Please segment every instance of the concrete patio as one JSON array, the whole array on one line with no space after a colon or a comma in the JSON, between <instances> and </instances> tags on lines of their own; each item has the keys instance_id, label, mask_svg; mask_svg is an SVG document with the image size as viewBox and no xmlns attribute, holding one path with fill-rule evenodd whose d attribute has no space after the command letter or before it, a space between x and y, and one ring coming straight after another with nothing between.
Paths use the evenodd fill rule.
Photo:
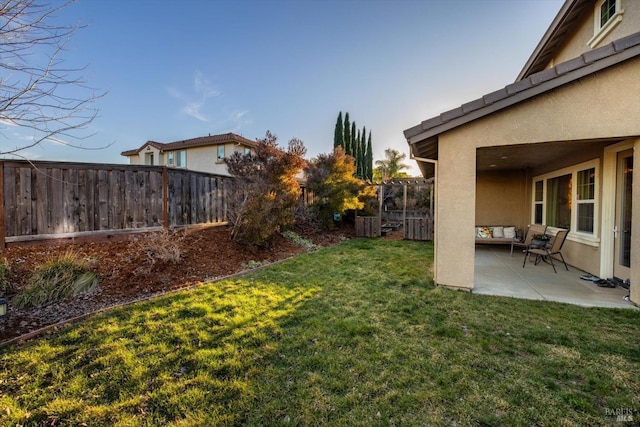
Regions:
<instances>
[{"instance_id":1,"label":"concrete patio","mask_svg":"<svg viewBox=\"0 0 640 427\"><path fill-rule=\"evenodd\" d=\"M533 261L527 261L526 266L522 266L524 255L521 250L515 250L512 258L510 254L510 248L502 246L484 246L476 246L475 259L475 279L473 293L480 294L553 301L592 307L629 308L638 308L624 298L628 295L628 290L621 287L609 288L599 287L593 282L580 279L580 276L587 273L570 266L568 272L561 261L556 262L557 275L550 264L542 263L535 265Z\"/></svg>"}]
</instances>

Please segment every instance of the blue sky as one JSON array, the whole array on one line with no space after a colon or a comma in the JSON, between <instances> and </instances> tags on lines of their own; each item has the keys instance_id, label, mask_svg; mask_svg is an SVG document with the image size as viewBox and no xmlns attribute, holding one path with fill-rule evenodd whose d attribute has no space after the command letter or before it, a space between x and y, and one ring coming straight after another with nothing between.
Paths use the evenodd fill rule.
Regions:
<instances>
[{"instance_id":1,"label":"blue sky","mask_svg":"<svg viewBox=\"0 0 640 427\"><path fill-rule=\"evenodd\" d=\"M91 86L109 93L95 102L101 113L84 133L93 135L79 143L94 148L112 144L104 150L78 150L47 142L22 154L31 159L126 163L120 152L141 146L147 140L168 142L212 134L234 132L252 139L263 137L267 129L276 134L282 147L294 136L304 141L310 158L332 150L334 126L339 111L348 112L359 128L371 129L375 160L383 158L386 147L409 153L403 131L421 121L512 83L560 8L564 0L301 0L233 0L78 0L58 15L59 22L88 25L75 34L64 57L69 65L89 65L84 74ZM0 129L9 141L24 136L18 128Z\"/></svg>"}]
</instances>

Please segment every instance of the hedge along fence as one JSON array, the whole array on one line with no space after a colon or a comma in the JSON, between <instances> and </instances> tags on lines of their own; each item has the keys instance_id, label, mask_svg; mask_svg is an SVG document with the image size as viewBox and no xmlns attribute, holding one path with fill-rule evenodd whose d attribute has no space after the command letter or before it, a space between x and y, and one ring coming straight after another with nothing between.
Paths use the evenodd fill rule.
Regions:
<instances>
[{"instance_id":1,"label":"hedge along fence","mask_svg":"<svg viewBox=\"0 0 640 427\"><path fill-rule=\"evenodd\" d=\"M9 243L23 241L97 235L112 232L126 232L163 227L175 227L200 224L226 223L232 177L156 166L92 164L87 163L0 161L0 189L4 203L0 205L0 241L2 249Z\"/></svg>"}]
</instances>

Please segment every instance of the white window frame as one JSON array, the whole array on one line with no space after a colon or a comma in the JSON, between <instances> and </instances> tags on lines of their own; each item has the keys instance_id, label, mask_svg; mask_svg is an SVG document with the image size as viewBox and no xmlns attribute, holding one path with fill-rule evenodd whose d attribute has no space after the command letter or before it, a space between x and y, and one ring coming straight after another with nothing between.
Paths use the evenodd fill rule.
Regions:
<instances>
[{"instance_id":1,"label":"white window frame","mask_svg":"<svg viewBox=\"0 0 640 427\"><path fill-rule=\"evenodd\" d=\"M615 12L605 24L601 26L601 7L606 0L600 0L596 2L594 9L594 35L587 43L590 48L595 48L622 20L624 12L622 8L622 0L615 0Z\"/></svg>"},{"instance_id":2,"label":"white window frame","mask_svg":"<svg viewBox=\"0 0 640 427\"><path fill-rule=\"evenodd\" d=\"M175 156L174 151L171 151L167 152L167 163L169 166L173 166L175 162Z\"/></svg>"},{"instance_id":3,"label":"white window frame","mask_svg":"<svg viewBox=\"0 0 640 427\"><path fill-rule=\"evenodd\" d=\"M546 225L547 189L547 180L570 174L572 175L571 201L572 205L571 214L571 225L567 239L573 241L596 247L599 246L599 215L600 193L600 159L594 159L589 161L561 169L541 175L536 176L532 178L531 211L531 224L535 219L535 184L538 180L543 182L543 196L542 223ZM578 172L590 169L595 169L594 190L594 216L593 233L590 233L577 230L577 204L586 202L584 201L579 201L577 195L577 183ZM554 233L559 229L555 227L549 226L548 229Z\"/></svg>"},{"instance_id":4,"label":"white window frame","mask_svg":"<svg viewBox=\"0 0 640 427\"><path fill-rule=\"evenodd\" d=\"M221 144L217 146L216 151L216 158L218 163L224 162L224 160L226 152L225 145L223 144ZM222 149L222 158L220 155L220 149Z\"/></svg>"},{"instance_id":5,"label":"white window frame","mask_svg":"<svg viewBox=\"0 0 640 427\"><path fill-rule=\"evenodd\" d=\"M244 155L252 154L251 153L251 148L249 147L244 147Z\"/></svg>"}]
</instances>

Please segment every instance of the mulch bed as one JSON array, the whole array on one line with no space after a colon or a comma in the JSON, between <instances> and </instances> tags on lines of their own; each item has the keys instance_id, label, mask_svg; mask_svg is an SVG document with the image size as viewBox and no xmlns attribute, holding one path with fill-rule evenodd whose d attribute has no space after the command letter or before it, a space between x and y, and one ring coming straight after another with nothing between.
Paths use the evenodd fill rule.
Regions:
<instances>
[{"instance_id":1,"label":"mulch bed","mask_svg":"<svg viewBox=\"0 0 640 427\"><path fill-rule=\"evenodd\" d=\"M154 260L143 244L144 234L133 235L130 240L83 243L66 243L49 246L39 245L19 246L7 248L2 255L6 259L10 269L8 278L11 285L4 296L9 302L8 315L0 319L0 344L48 326L53 325L110 307L193 286L200 283L214 280L246 270L250 262L266 264L285 259L301 253L305 250L282 236L278 236L270 247L258 249L241 245L230 240L230 229L227 225L177 231L174 236L180 248L180 261L176 263ZM100 280L98 289L90 293L71 297L36 308L17 309L10 303L17 292L24 287L36 266L66 251L72 251L79 257L88 261ZM354 237L354 228L352 224L346 225L329 233L318 234L299 230L293 230L318 245L325 246L337 243L342 239Z\"/></svg>"}]
</instances>

